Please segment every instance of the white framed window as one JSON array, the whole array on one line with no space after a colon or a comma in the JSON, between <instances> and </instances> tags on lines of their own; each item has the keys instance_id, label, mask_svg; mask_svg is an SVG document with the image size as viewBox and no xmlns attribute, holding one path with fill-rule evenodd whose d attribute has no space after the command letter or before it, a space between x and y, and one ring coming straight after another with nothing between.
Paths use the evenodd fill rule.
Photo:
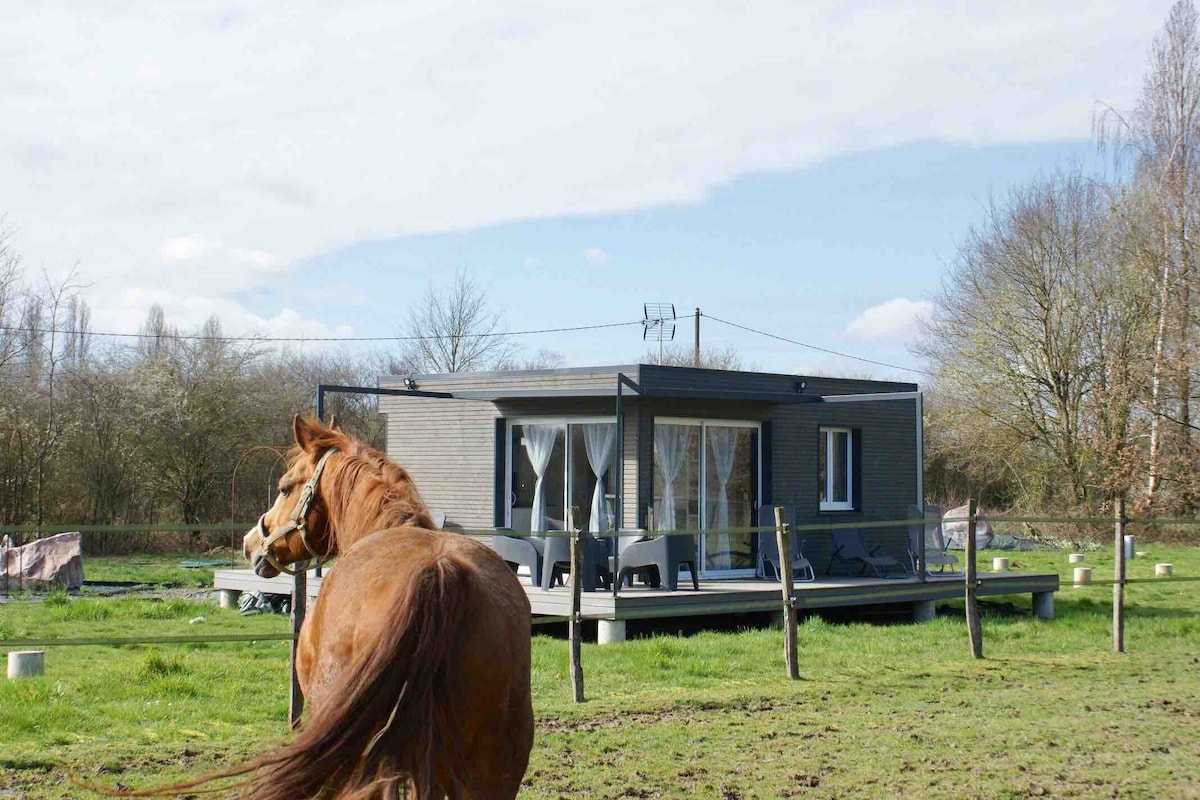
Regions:
<instances>
[{"instance_id":1,"label":"white framed window","mask_svg":"<svg viewBox=\"0 0 1200 800\"><path fill-rule=\"evenodd\" d=\"M853 432L850 428L836 427L821 427L819 438L819 474L820 490L819 507L821 511L845 511L854 510L853 498L854 492L853 480L854 476L853 451Z\"/></svg>"}]
</instances>

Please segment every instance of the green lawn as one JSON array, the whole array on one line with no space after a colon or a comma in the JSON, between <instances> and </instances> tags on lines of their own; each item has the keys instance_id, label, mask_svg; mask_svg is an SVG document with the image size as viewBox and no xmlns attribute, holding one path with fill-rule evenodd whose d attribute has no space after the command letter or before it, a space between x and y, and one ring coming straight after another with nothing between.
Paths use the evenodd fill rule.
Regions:
<instances>
[{"instance_id":1,"label":"green lawn","mask_svg":"<svg viewBox=\"0 0 1200 800\"><path fill-rule=\"evenodd\" d=\"M91 582L134 582L160 586L179 587L212 587L214 569L227 568L230 559L229 550L204 554L188 553L140 553L116 556L87 556L84 560L85 580ZM244 560L239 552L234 557L236 567L244 566ZM181 565L187 562L201 562L205 565L187 568ZM207 562L223 562L219 566Z\"/></svg>"},{"instance_id":2,"label":"green lawn","mask_svg":"<svg viewBox=\"0 0 1200 800\"><path fill-rule=\"evenodd\" d=\"M1023 612L1029 598L1015 598L1019 614L984 617L985 661L969 660L961 612L951 604L932 624L834 624L810 618L800 628L800 681L784 680L780 632L768 630L645 638L614 646L584 645L587 703L570 703L565 641L535 636L533 685L539 733L523 797L670 798L876 797L906 793L913 797L1200 797L1200 582L1129 586L1127 655L1110 652L1111 587L1065 588L1058 594L1056 621L1044 623ZM193 774L237 761L286 736L286 643L49 649L46 678L0 684L0 796L47 798L80 796L65 782L64 763L93 780L134 786ZM56 599L48 604L0 604L0 637L209 633L286 631L284 617L241 617L213 606L180 601ZM1171 560L1178 575L1200 576L1200 549L1141 546L1151 554L1129 564L1131 577L1152 573L1154 560ZM1064 553L1007 553L1028 568L1069 571ZM1101 578L1110 576L1110 556L1096 552L1087 557Z\"/></svg>"}]
</instances>

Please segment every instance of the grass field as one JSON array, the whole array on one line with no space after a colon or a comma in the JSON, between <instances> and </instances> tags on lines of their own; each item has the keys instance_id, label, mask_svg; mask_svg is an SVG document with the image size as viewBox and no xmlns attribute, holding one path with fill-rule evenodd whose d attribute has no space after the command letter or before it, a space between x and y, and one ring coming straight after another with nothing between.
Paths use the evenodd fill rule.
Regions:
<instances>
[{"instance_id":1,"label":"grass field","mask_svg":"<svg viewBox=\"0 0 1200 800\"><path fill-rule=\"evenodd\" d=\"M190 553L143 553L115 556L86 556L85 561L85 580L99 582L131 582L170 587L212 587L214 569L227 568L230 562L229 550L225 550L203 554ZM239 553L234 556L236 565L242 563L242 557ZM185 567L181 565L189 562L204 566ZM220 565L208 563L218 561L224 562Z\"/></svg>"},{"instance_id":2,"label":"grass field","mask_svg":"<svg viewBox=\"0 0 1200 800\"><path fill-rule=\"evenodd\" d=\"M688 798L874 797L904 793L914 797L1200 797L1200 583L1151 583L1128 587L1128 654L1110 652L1111 587L1065 588L1057 595L1058 620L1044 623L1023 612L1029 598L1013 598L1018 613L984 617L985 661L969 660L961 612L951 603L932 624L834 624L812 617L800 626L800 681L783 680L781 634L771 629L656 636L602 648L584 645L587 703L570 703L565 641L535 636L533 678L539 731L523 797ZM285 737L287 643L50 648L45 678L0 684L0 796L51 798L82 796L65 781L65 764L92 780L135 787L234 763ZM284 617L241 617L210 605L177 600L67 600L56 596L51 602L0 604L0 637L269 632L286 631ZM1200 549L1142 546L1150 555L1130 563L1133 578L1152 573L1154 560L1171 560L1179 575L1200 576ZM1030 569L1069 571L1062 553L1008 554ZM1091 552L1098 579L1111 577L1111 563Z\"/></svg>"}]
</instances>

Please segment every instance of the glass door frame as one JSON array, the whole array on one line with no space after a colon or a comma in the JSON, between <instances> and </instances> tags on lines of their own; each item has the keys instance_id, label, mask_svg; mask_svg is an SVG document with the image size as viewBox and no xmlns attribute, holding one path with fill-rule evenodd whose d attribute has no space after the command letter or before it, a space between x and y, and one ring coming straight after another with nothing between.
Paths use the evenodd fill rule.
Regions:
<instances>
[{"instance_id":1,"label":"glass door frame","mask_svg":"<svg viewBox=\"0 0 1200 800\"><path fill-rule=\"evenodd\" d=\"M505 418L506 439L505 444L506 455L505 468L505 525L511 528L514 497L512 482L514 469L513 452L513 427L533 425L559 425L563 427L564 435L564 480L563 509L570 508L572 449L569 425L596 423L617 425L616 416L570 416L552 415L542 416L532 415L526 416ZM609 468L610 475L615 472L616 459L621 457L621 453L614 453L614 462ZM613 444L615 449L620 438Z\"/></svg>"},{"instance_id":2,"label":"glass door frame","mask_svg":"<svg viewBox=\"0 0 1200 800\"><path fill-rule=\"evenodd\" d=\"M705 529L708 523L708 514L706 497L707 481L707 426L751 429L757 432L755 475L756 480L754 509L762 508L762 422L754 420L735 420L714 418L655 416L652 421L651 434L653 438L653 426L658 424L695 426L700 431L698 452L699 464L698 474L699 520L697 559L701 578L751 578L757 576L757 568L710 570L705 566L706 538ZM653 448L650 468L654 471ZM750 527L756 526L757 521L752 518Z\"/></svg>"}]
</instances>

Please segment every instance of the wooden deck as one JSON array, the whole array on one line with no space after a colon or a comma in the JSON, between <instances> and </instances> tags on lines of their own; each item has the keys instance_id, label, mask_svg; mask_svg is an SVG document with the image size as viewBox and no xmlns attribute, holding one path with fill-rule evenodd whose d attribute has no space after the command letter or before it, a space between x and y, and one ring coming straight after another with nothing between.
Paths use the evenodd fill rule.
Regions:
<instances>
[{"instance_id":1,"label":"wooden deck","mask_svg":"<svg viewBox=\"0 0 1200 800\"><path fill-rule=\"evenodd\" d=\"M777 582L758 580L702 580L698 592L682 579L676 592L638 586L623 589L616 598L610 591L582 592L581 610L584 618L611 621L703 615L715 615L779 610L781 592ZM963 596L963 576L931 577L923 583L916 578L889 579L821 576L815 582L795 584L795 606L801 610L881 604L925 604ZM1039 616L1052 617L1053 595L1060 588L1059 575L1036 573L980 573L980 597L1030 593L1034 598ZM249 570L216 570L214 585L219 590L290 594L293 583L291 576L262 579ZM561 586L547 591L529 586L528 578L520 578L530 600L534 617L552 617L569 615L570 590ZM310 572L307 585L310 597L317 596L322 581Z\"/></svg>"}]
</instances>

